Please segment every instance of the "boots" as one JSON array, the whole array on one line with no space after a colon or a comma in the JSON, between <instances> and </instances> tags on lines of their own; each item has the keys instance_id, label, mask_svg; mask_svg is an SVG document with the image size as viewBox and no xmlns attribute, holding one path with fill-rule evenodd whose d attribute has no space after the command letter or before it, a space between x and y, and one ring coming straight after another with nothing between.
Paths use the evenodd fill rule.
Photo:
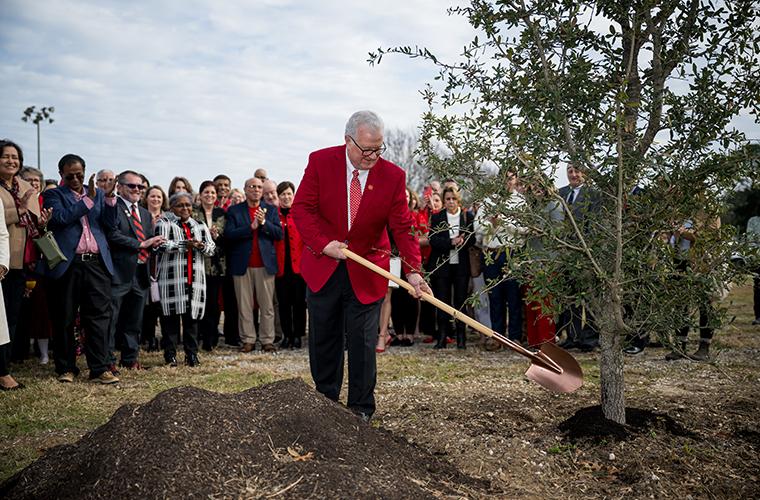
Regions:
<instances>
[{"instance_id":1,"label":"boots","mask_svg":"<svg viewBox=\"0 0 760 500\"><path fill-rule=\"evenodd\" d=\"M466 349L466 335L465 331L457 331L456 338L456 345L457 349Z\"/></svg>"},{"instance_id":2,"label":"boots","mask_svg":"<svg viewBox=\"0 0 760 500\"><path fill-rule=\"evenodd\" d=\"M695 353L691 355L691 358L698 361L705 361L709 360L709 349L710 343L708 342L701 341L699 345L698 349Z\"/></svg>"},{"instance_id":3,"label":"boots","mask_svg":"<svg viewBox=\"0 0 760 500\"><path fill-rule=\"evenodd\" d=\"M437 349L445 349L447 346L447 337L446 332L442 330L439 334L437 341L434 347L432 348Z\"/></svg>"},{"instance_id":4,"label":"boots","mask_svg":"<svg viewBox=\"0 0 760 500\"><path fill-rule=\"evenodd\" d=\"M685 354L687 347L687 343L688 342L684 341L679 342L680 348L676 345L673 350L665 356L665 359L669 361L682 359L686 359L687 355Z\"/></svg>"}]
</instances>

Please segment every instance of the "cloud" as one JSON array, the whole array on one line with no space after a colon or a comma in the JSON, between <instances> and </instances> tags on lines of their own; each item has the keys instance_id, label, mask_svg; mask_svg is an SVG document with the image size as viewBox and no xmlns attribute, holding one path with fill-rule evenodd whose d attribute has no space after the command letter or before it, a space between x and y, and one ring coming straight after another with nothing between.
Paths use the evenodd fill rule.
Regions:
<instances>
[{"instance_id":1,"label":"cloud","mask_svg":"<svg viewBox=\"0 0 760 500\"><path fill-rule=\"evenodd\" d=\"M196 183L224 171L239 186L255 167L266 166L274 178L299 181L309 151L341 142L344 122L355 109L370 108L379 112L389 126L414 127L425 107L417 91L435 75L431 66L399 56L371 69L366 62L368 52L382 46L418 43L455 58L471 35L466 20L449 17L440 1L391 1L370 5L333 1L320 2L268 1L249 2L175 1L171 2L19 1L4 1L5 27L0 38L5 99L0 104L4 134L20 142L27 151L28 164L36 164L34 127L20 121L21 111L30 105L56 106L55 123L42 125L42 156L45 173L54 177L56 160L66 152L76 152L87 158L90 168L137 169L165 186L174 175L186 175Z\"/></svg>"}]
</instances>

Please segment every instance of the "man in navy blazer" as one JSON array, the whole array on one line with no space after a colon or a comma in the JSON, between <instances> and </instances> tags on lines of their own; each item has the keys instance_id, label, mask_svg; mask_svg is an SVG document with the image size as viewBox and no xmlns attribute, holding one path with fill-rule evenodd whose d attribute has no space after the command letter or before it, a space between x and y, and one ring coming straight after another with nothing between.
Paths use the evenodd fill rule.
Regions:
<instances>
[{"instance_id":1,"label":"man in navy blazer","mask_svg":"<svg viewBox=\"0 0 760 500\"><path fill-rule=\"evenodd\" d=\"M108 238L111 249L114 271L112 279L112 314L107 345L110 365L115 366L114 350L118 343L121 353L120 366L132 369L142 368L138 362L140 337L145 300L150 283L148 264L151 249L161 244L165 238L161 236L152 236L154 232L151 214L139 204L144 188L140 175L136 172L128 170L118 174L116 187L118 194L115 207L115 226L109 231Z\"/></svg>"},{"instance_id":2,"label":"man in navy blazer","mask_svg":"<svg viewBox=\"0 0 760 500\"><path fill-rule=\"evenodd\" d=\"M91 174L87 187L84 186L85 170L85 160L75 154L68 154L60 159L58 166L64 185L43 193L44 207L53 209L48 225L67 260L50 270L45 261L41 262L40 268L51 280L51 298L50 304L53 332L53 346L56 372L60 382L70 383L79 372L76 363L76 344L74 326L77 310L80 312L81 326L85 333L85 352L91 380L105 384L112 384L119 381L109 369L106 343L111 315L111 278L113 274L113 264L105 232L114 226L114 209L115 199L111 193L107 200L104 192L95 188L95 176Z\"/></svg>"},{"instance_id":3,"label":"man in navy blazer","mask_svg":"<svg viewBox=\"0 0 760 500\"><path fill-rule=\"evenodd\" d=\"M600 199L598 193L586 184L585 175L582 169L569 163L567 169L568 185L560 188L558 193L565 201L574 219L581 231L587 231L589 226L586 218L588 214L598 211ZM593 351L599 344L599 334L595 326L593 318L586 313L587 320L583 321L583 309L578 306L570 306L567 310L562 312L559 319L559 329L564 329L567 335L566 339L560 346L566 349L573 349L577 348L585 352ZM569 218L566 213L565 220Z\"/></svg>"},{"instance_id":4,"label":"man in navy blazer","mask_svg":"<svg viewBox=\"0 0 760 500\"><path fill-rule=\"evenodd\" d=\"M256 331L253 320L253 302L254 292L260 311L259 334L262 350L269 352L277 351L274 345L275 332L273 299L275 288L274 282L278 267L274 241L281 240L283 234L278 212L275 207L262 201L263 184L261 180L255 177L245 181L246 202L231 206L228 210L224 234L228 247L228 270L233 277L238 307L239 328L242 345L241 352L253 351L256 340Z\"/></svg>"}]
</instances>

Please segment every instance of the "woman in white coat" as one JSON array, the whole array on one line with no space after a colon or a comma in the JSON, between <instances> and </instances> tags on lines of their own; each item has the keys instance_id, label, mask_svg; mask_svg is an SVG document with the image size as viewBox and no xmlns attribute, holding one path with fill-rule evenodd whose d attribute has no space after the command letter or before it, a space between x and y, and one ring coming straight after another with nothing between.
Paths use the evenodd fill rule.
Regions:
<instances>
[{"instance_id":1,"label":"woman in white coat","mask_svg":"<svg viewBox=\"0 0 760 500\"><path fill-rule=\"evenodd\" d=\"M9 374L10 348L10 339L8 325L6 316L4 299L2 293L2 289L0 286L0 388L2 391L22 389L24 385L19 383ZM4 207L0 198L0 281L4 278L8 271L10 258L9 235L5 222Z\"/></svg>"}]
</instances>

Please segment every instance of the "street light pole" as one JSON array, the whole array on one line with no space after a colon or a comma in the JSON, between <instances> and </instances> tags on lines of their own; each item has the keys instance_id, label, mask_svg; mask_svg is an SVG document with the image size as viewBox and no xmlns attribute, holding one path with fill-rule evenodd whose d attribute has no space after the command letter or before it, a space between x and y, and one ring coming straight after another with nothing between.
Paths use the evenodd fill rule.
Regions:
<instances>
[{"instance_id":1,"label":"street light pole","mask_svg":"<svg viewBox=\"0 0 760 500\"><path fill-rule=\"evenodd\" d=\"M30 106L25 110L21 119L22 121L26 122L30 121L36 125L37 131L37 157L38 169L42 171L41 162L41 152L40 129L40 122L47 120L51 125L54 121L51 115L55 111L54 107L43 107L37 111L35 106Z\"/></svg>"}]
</instances>

